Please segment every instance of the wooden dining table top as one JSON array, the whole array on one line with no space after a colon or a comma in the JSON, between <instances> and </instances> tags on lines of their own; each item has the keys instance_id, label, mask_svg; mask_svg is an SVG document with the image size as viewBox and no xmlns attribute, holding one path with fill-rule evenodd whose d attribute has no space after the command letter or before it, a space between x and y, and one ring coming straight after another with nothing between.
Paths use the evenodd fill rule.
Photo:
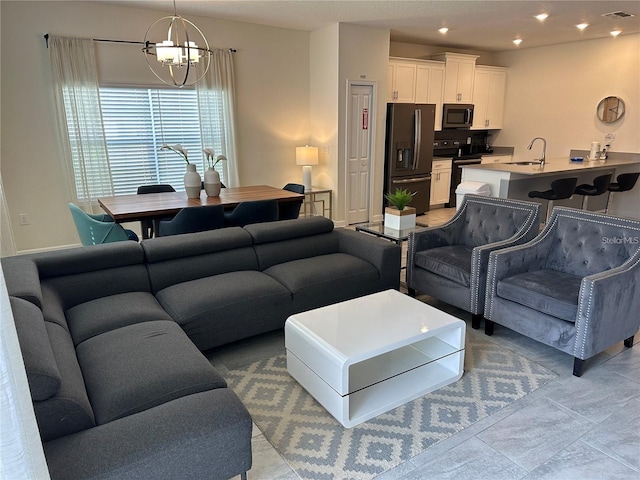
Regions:
<instances>
[{"instance_id":1,"label":"wooden dining table top","mask_svg":"<svg viewBox=\"0 0 640 480\"><path fill-rule=\"evenodd\" d=\"M165 192L159 193L123 195L99 198L98 202L102 209L117 222L125 222L173 215L186 207L214 205L222 205L226 208L232 209L240 203L245 201L268 200L276 199L280 202L302 202L305 195L265 185L222 188L219 197L208 197L203 189L199 198L191 199L187 197L186 192Z\"/></svg>"}]
</instances>

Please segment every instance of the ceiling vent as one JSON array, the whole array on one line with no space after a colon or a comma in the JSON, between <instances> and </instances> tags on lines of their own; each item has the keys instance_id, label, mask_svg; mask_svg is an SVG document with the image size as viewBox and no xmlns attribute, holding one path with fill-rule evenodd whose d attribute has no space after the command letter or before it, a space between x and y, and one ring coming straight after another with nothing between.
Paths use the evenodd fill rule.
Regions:
<instances>
[{"instance_id":1,"label":"ceiling vent","mask_svg":"<svg viewBox=\"0 0 640 480\"><path fill-rule=\"evenodd\" d=\"M613 19L619 18L623 18L632 17L635 15L622 11L615 11L617 12L612 12L604 14L601 15L601 16Z\"/></svg>"}]
</instances>

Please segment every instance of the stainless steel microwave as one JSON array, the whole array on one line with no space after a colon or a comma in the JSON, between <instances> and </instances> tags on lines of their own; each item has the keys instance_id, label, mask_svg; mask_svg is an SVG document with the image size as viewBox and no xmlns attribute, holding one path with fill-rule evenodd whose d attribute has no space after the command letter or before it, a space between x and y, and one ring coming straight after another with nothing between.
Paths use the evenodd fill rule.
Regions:
<instances>
[{"instance_id":1,"label":"stainless steel microwave","mask_svg":"<svg viewBox=\"0 0 640 480\"><path fill-rule=\"evenodd\" d=\"M444 104L443 107L442 128L450 128L467 129L472 126L473 120L474 105L470 104Z\"/></svg>"}]
</instances>

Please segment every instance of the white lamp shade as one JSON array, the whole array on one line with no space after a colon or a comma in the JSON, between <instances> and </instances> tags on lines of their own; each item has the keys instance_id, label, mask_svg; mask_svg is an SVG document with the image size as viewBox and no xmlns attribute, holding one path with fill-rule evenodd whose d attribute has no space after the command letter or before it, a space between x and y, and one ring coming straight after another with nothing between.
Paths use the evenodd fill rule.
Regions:
<instances>
[{"instance_id":1,"label":"white lamp shade","mask_svg":"<svg viewBox=\"0 0 640 480\"><path fill-rule=\"evenodd\" d=\"M296 161L297 165L305 166L314 165L318 165L318 147L308 146L309 145L302 147L296 147Z\"/></svg>"}]
</instances>

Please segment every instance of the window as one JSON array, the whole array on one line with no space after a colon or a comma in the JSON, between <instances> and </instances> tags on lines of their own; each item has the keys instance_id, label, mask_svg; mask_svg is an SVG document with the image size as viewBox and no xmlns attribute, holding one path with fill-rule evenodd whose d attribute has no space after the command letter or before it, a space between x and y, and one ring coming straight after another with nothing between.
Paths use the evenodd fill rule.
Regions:
<instances>
[{"instance_id":1,"label":"window","mask_svg":"<svg viewBox=\"0 0 640 480\"><path fill-rule=\"evenodd\" d=\"M101 87L100 92L100 102L114 195L135 194L139 185L165 183L172 185L177 190L184 190L183 179L185 171L185 162L177 153L167 150L159 150L163 144L180 144L188 150L189 161L196 164L199 172L203 174L204 160L202 148L197 94L196 90L185 89ZM223 173L221 169L221 178L224 183Z\"/></svg>"}]
</instances>

